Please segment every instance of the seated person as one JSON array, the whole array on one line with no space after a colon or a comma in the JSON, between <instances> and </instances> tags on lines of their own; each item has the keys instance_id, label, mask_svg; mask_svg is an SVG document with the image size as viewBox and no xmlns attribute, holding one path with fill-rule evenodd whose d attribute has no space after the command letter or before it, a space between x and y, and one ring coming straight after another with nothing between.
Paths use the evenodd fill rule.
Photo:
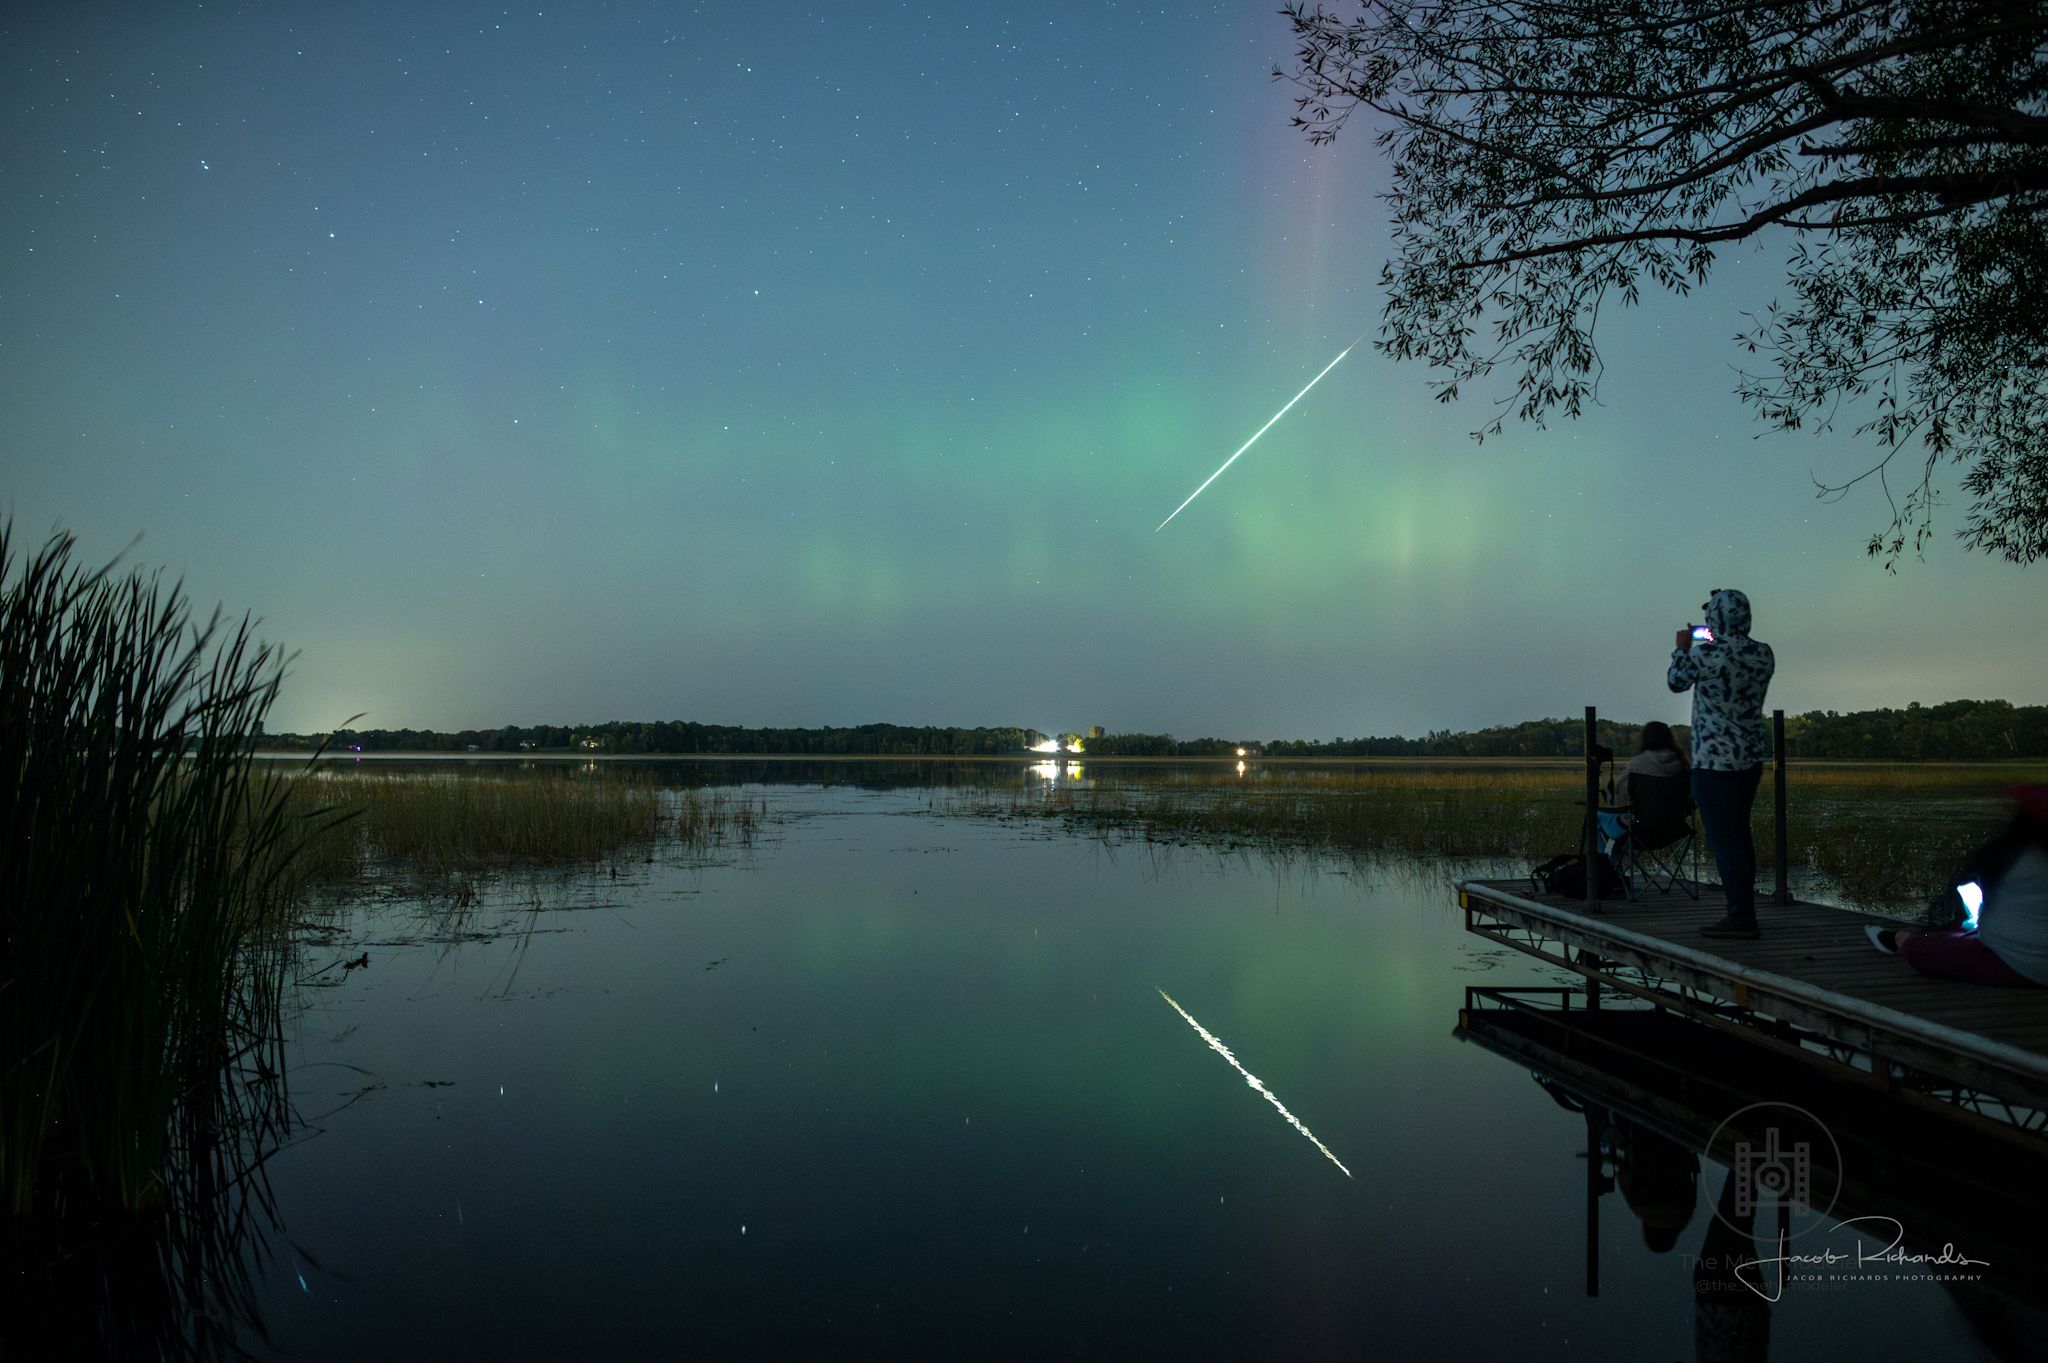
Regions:
<instances>
[{"instance_id":1,"label":"seated person","mask_svg":"<svg viewBox=\"0 0 2048 1363\"><path fill-rule=\"evenodd\" d=\"M1677 746L1672 730L1664 722L1650 721L1642 730L1638 752L1612 780L1607 793L1608 808L1597 814L1603 843L1600 850L1611 854L1626 833L1632 799L1628 788L1630 777L1639 774L1660 777L1689 777L1689 763Z\"/></svg>"},{"instance_id":2,"label":"seated person","mask_svg":"<svg viewBox=\"0 0 2048 1363\"><path fill-rule=\"evenodd\" d=\"M1900 956L1922 974L1971 982L2021 987L2048 985L2048 786L2029 786L2014 792L2018 810L2006 830L1972 857L1955 888L1967 911L1962 926L1945 930L1890 929L1871 923L1865 930L1879 950Z\"/></svg>"}]
</instances>

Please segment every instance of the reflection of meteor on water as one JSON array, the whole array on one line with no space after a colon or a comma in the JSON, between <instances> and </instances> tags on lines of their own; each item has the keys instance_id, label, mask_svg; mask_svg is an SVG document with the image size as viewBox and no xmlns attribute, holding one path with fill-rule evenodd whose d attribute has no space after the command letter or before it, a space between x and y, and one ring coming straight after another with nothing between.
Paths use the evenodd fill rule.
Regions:
<instances>
[{"instance_id":1,"label":"reflection of meteor on water","mask_svg":"<svg viewBox=\"0 0 2048 1363\"><path fill-rule=\"evenodd\" d=\"M1178 507L1154 531L1161 530L1247 450L1332 369L1363 339L1362 335L1345 348L1320 372L1214 472Z\"/></svg>"},{"instance_id":2,"label":"reflection of meteor on water","mask_svg":"<svg viewBox=\"0 0 2048 1363\"><path fill-rule=\"evenodd\" d=\"M1293 1115L1261 1081L1242 1066L1228 1047L1199 1023L1169 995L1159 988L1160 996L1218 1053L1242 1076L1250 1087L1259 1093L1293 1126L1349 1178L1352 1172L1298 1119Z\"/></svg>"}]
</instances>

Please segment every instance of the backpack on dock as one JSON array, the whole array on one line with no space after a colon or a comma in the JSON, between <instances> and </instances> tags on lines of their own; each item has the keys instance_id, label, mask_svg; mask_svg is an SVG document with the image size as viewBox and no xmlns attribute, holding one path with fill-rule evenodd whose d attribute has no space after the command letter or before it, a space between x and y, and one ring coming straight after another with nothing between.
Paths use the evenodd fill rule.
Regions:
<instances>
[{"instance_id":1,"label":"backpack on dock","mask_svg":"<svg viewBox=\"0 0 2048 1363\"><path fill-rule=\"evenodd\" d=\"M1587 884L1586 858L1582 854L1574 852L1555 856L1533 868L1529 876L1537 894L1557 896L1573 900L1584 900ZM1594 858L1601 899L1624 897L1626 890L1621 877L1607 854L1598 852Z\"/></svg>"}]
</instances>

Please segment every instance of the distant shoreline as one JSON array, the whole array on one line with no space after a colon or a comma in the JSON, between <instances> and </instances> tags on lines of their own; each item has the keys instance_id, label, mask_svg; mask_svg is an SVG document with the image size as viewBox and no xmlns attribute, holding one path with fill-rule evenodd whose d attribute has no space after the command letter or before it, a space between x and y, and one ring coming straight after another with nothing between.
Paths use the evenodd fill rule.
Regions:
<instances>
[{"instance_id":1,"label":"distant shoreline","mask_svg":"<svg viewBox=\"0 0 2048 1363\"><path fill-rule=\"evenodd\" d=\"M1035 765L1055 761L1073 765L1236 765L1315 767L1583 767L1579 756L1262 756L1258 755L1158 756L1017 753L1003 754L745 753L700 753L678 752L614 753L554 751L517 752L422 750L330 751L317 755L320 762L412 761L498 763L532 761L611 764L656 761L682 761L728 763L951 763ZM1793 758L1787 766L1800 768L1911 767L1952 766L1991 769L2042 770L2045 761L2038 758ZM260 749L251 754L258 761L314 761L316 755L307 750Z\"/></svg>"},{"instance_id":2,"label":"distant shoreline","mask_svg":"<svg viewBox=\"0 0 2048 1363\"><path fill-rule=\"evenodd\" d=\"M321 743L358 752L651 756L712 760L825 758L854 761L890 757L1041 761L1051 739L1088 761L1139 759L1234 761L1240 754L1269 761L1295 759L1312 762L1540 759L1573 760L1587 748L1586 716L1556 716L1461 731L1434 729L1419 737L1369 735L1320 739L1209 735L1185 740L1170 733L1108 732L1099 724L1055 732L1023 726L913 726L879 723L852 726L754 727L681 721L608 721L594 725L516 725L448 730L343 728L309 734L278 732L253 734L249 741L267 751L310 752ZM1902 709L1782 712L1786 749L1795 759L1865 761L2048 761L2048 707L1963 699L1927 706L1914 702ZM1616 753L1636 752L1644 726L1634 721L1600 716L1591 741ZM1688 725L1671 724L1684 748Z\"/></svg>"},{"instance_id":3,"label":"distant shoreline","mask_svg":"<svg viewBox=\"0 0 2048 1363\"><path fill-rule=\"evenodd\" d=\"M1160 765L1215 764L1229 766L1241 761L1263 765L1341 766L1398 765L1582 765L1578 757L1392 756L1352 757L1312 757L1247 755L1163 756L1018 753L990 754L790 753L708 753L672 752L612 753L555 750L524 752L456 751L441 749L330 751L318 755L319 761L562 761L580 763L626 763L641 761L766 762L772 763L825 762L859 763L898 762L1038 765L1042 763ZM258 749L252 756L264 761L313 760L313 752L299 749Z\"/></svg>"}]
</instances>

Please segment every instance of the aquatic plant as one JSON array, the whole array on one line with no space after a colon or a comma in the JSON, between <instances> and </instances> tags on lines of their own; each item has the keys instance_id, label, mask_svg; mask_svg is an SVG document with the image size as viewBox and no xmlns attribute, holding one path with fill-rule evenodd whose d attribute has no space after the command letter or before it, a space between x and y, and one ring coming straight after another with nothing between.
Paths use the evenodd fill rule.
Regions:
<instances>
[{"instance_id":1,"label":"aquatic plant","mask_svg":"<svg viewBox=\"0 0 2048 1363\"><path fill-rule=\"evenodd\" d=\"M1262 762L1240 774L1230 765L1167 768L1090 764L1085 782L1050 782L994 777L978 787L935 794L928 803L937 812L1011 819L1048 818L1106 838L1213 848L1328 852L1350 860L1533 861L1578 844L1584 767L1576 761L1497 762L1404 760L1314 767ZM1789 768L1788 855L1792 877L1803 890L1865 908L1916 913L1930 902L1968 851L1993 833L2005 818L2004 788L2043 776L2042 764L1814 763ZM1774 872L1775 833L1768 778L1752 817L1762 876Z\"/></svg>"},{"instance_id":2,"label":"aquatic plant","mask_svg":"<svg viewBox=\"0 0 2048 1363\"><path fill-rule=\"evenodd\" d=\"M681 793L675 827L677 836L684 845L697 848L729 841L742 846L752 846L767 814L766 801L730 796L716 789L705 794L692 790Z\"/></svg>"},{"instance_id":3,"label":"aquatic plant","mask_svg":"<svg viewBox=\"0 0 2048 1363\"><path fill-rule=\"evenodd\" d=\"M606 778L573 768L545 768L528 773L349 769L316 771L288 782L290 808L307 814L330 807L358 817L318 838L305 856L309 877L325 882L387 873L428 878L475 873L513 865L591 865L658 834L662 821L660 798L646 781Z\"/></svg>"},{"instance_id":4,"label":"aquatic plant","mask_svg":"<svg viewBox=\"0 0 2048 1363\"><path fill-rule=\"evenodd\" d=\"M645 774L549 763L522 770L351 766L338 770L311 770L286 782L287 809L311 821L328 811L352 815L346 824L319 827L293 868L309 884L328 886L365 885L397 880L415 888L473 886L473 878L511 870L599 868L632 854L651 856L671 845L696 850L716 845L751 846L767 814L766 803L717 791L667 790Z\"/></svg>"},{"instance_id":5,"label":"aquatic plant","mask_svg":"<svg viewBox=\"0 0 2048 1363\"><path fill-rule=\"evenodd\" d=\"M286 1127L278 1011L284 959L273 925L289 893L292 831L275 778L252 771L249 744L276 694L285 659L252 636L252 620L194 622L181 588L140 571L88 570L72 562L73 537L59 533L17 563L12 525L0 526L0 1189L7 1201L10 1243L25 1263L94 1263L97 1249L117 1241L193 1293L194 1316L173 1333L218 1329L246 1285L237 1248L250 1227L221 1208L263 1198L249 1178L267 1141ZM50 1313L80 1329L129 1319L136 1283L50 1268L36 1285L102 1296L103 1311Z\"/></svg>"}]
</instances>

